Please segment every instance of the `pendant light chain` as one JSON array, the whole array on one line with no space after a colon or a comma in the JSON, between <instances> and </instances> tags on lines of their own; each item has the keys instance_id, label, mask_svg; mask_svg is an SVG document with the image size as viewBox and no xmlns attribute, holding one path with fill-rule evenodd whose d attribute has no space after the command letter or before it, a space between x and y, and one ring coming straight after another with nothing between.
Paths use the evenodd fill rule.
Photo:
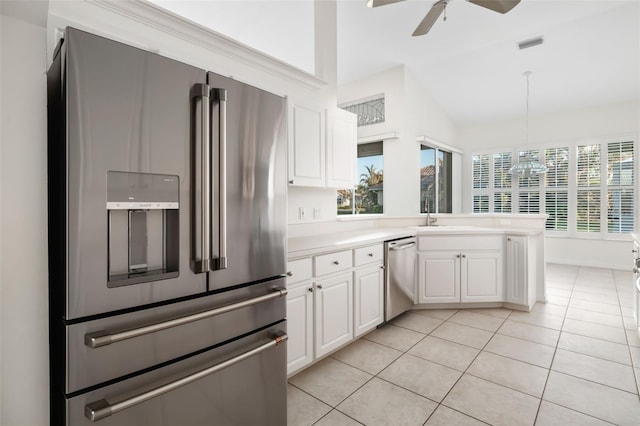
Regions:
<instances>
[{"instance_id":1,"label":"pendant light chain","mask_svg":"<svg viewBox=\"0 0 640 426\"><path fill-rule=\"evenodd\" d=\"M529 112L530 108L529 104L530 100L530 83L529 78L531 74L531 71L526 71L522 74L526 77L526 106L525 129L525 144L524 149L526 154L523 160L521 161L518 154L518 162L510 168L509 173L512 175L522 176L526 178L530 178L533 175L543 174L547 172L547 167L539 161L532 158L529 143Z\"/></svg>"},{"instance_id":2,"label":"pendant light chain","mask_svg":"<svg viewBox=\"0 0 640 426\"><path fill-rule=\"evenodd\" d=\"M531 71L526 71L525 73L527 85L526 86L526 138L527 150L529 147L529 99L530 93L529 82L529 78L531 74Z\"/></svg>"}]
</instances>

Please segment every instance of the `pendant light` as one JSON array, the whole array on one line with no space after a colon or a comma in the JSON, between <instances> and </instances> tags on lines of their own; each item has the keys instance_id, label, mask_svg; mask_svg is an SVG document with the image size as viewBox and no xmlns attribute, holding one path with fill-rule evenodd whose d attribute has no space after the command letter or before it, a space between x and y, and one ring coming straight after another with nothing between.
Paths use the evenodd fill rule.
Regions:
<instances>
[{"instance_id":1,"label":"pendant light","mask_svg":"<svg viewBox=\"0 0 640 426\"><path fill-rule=\"evenodd\" d=\"M547 172L547 167L539 161L532 158L528 149L526 155L522 160L518 154L518 162L509 169L509 173L513 176L520 176L528 178L534 175L543 174ZM529 140L529 78L532 73L531 71L527 71L522 74L526 77L527 86L526 101L526 128L525 149L528 148Z\"/></svg>"}]
</instances>

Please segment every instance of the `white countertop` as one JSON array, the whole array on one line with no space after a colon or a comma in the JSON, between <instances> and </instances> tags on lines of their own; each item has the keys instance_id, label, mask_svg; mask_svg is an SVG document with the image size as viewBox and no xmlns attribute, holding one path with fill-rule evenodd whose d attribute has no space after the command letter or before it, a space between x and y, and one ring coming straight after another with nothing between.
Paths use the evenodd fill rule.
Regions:
<instances>
[{"instance_id":1,"label":"white countertop","mask_svg":"<svg viewBox=\"0 0 640 426\"><path fill-rule=\"evenodd\" d=\"M290 259L314 255L320 253L357 247L405 237L436 234L467 235L500 234L523 235L538 235L543 231L527 228L508 228L452 225L453 226L416 226L381 228L374 228L351 231L290 238L288 240L288 255Z\"/></svg>"}]
</instances>

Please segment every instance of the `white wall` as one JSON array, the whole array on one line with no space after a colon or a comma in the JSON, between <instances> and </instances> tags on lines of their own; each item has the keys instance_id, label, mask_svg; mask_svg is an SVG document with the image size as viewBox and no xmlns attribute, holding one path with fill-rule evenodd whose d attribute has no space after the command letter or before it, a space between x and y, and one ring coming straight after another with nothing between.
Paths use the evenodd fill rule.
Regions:
<instances>
[{"instance_id":1,"label":"white wall","mask_svg":"<svg viewBox=\"0 0 640 426\"><path fill-rule=\"evenodd\" d=\"M570 143L609 140L618 136L638 138L640 118L640 105L636 102L625 102L568 111L562 111L541 115L531 115L530 120L530 146L544 145L559 142ZM629 240L618 240L554 237L546 237L546 247L547 261L589 266L628 269L631 244ZM524 147L525 139L525 118L458 129L458 145L464 149L463 168L464 172L463 197L463 211L471 212L471 154L475 151L489 150L500 148ZM636 176L638 176L638 165L636 165ZM637 213L640 206L636 206Z\"/></svg>"},{"instance_id":2,"label":"white wall","mask_svg":"<svg viewBox=\"0 0 640 426\"><path fill-rule=\"evenodd\" d=\"M420 166L419 145L416 141L417 136L427 136L452 146L455 142L456 134L452 121L411 73L403 66L398 66L357 81L338 86L338 103L344 103L385 93L385 122L358 128L358 137L363 138L392 133L399 133L399 138L385 139L383 143L384 159L384 215L392 217L418 215L420 210L419 199L419 170Z\"/></svg>"},{"instance_id":3,"label":"white wall","mask_svg":"<svg viewBox=\"0 0 640 426\"><path fill-rule=\"evenodd\" d=\"M46 33L45 28L1 14L1 86L0 193L0 256L1 394L0 425L45 425L49 423L48 414L48 300L47 261L46 144Z\"/></svg>"},{"instance_id":4,"label":"white wall","mask_svg":"<svg viewBox=\"0 0 640 426\"><path fill-rule=\"evenodd\" d=\"M385 94L385 121L381 123L359 127L358 130L358 137L360 138L396 132L398 132L405 127L405 95L404 91L405 67L402 65L379 72L363 79L338 86L338 104L342 104L380 94Z\"/></svg>"}]
</instances>

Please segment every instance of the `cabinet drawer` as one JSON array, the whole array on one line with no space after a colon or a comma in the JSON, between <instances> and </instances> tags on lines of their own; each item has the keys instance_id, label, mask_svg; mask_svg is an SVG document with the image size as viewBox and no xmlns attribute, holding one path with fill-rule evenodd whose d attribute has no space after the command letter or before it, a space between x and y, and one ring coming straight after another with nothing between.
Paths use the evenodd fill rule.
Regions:
<instances>
[{"instance_id":1,"label":"cabinet drawer","mask_svg":"<svg viewBox=\"0 0 640 426\"><path fill-rule=\"evenodd\" d=\"M338 252L314 257L314 275L319 276L350 269L352 266L352 250L346 250Z\"/></svg>"},{"instance_id":2,"label":"cabinet drawer","mask_svg":"<svg viewBox=\"0 0 640 426\"><path fill-rule=\"evenodd\" d=\"M418 251L424 251L428 250L443 251L454 250L454 251L477 250L501 250L503 246L503 235L476 235L472 236L466 235L448 235L446 236L420 236L418 239Z\"/></svg>"},{"instance_id":3,"label":"cabinet drawer","mask_svg":"<svg viewBox=\"0 0 640 426\"><path fill-rule=\"evenodd\" d=\"M312 267L311 258L305 258L287 262L287 277L286 282L288 286L295 283L306 280L311 278L312 274Z\"/></svg>"},{"instance_id":4,"label":"cabinet drawer","mask_svg":"<svg viewBox=\"0 0 640 426\"><path fill-rule=\"evenodd\" d=\"M383 261L384 255L383 244L378 244L365 247L354 249L354 266L356 267L370 263L381 261Z\"/></svg>"}]
</instances>

